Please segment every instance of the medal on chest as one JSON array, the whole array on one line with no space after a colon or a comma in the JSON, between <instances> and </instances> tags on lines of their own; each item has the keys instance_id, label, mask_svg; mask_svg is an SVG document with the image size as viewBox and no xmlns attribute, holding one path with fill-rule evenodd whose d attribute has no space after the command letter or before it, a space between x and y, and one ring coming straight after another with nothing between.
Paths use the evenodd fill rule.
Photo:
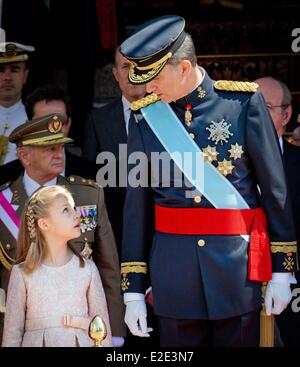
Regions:
<instances>
[{"instance_id":1,"label":"medal on chest","mask_svg":"<svg viewBox=\"0 0 300 367\"><path fill-rule=\"evenodd\" d=\"M97 224L96 218L97 216L97 206L95 205L86 205L84 206L78 206L77 205L76 210L80 216L80 228L82 233L84 233L87 231L92 231L96 228Z\"/></svg>"}]
</instances>

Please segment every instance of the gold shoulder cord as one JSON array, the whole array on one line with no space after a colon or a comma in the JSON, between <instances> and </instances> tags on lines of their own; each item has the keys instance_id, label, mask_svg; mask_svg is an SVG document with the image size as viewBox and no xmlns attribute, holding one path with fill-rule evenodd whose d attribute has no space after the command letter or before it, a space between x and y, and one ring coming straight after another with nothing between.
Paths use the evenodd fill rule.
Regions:
<instances>
[{"instance_id":1,"label":"gold shoulder cord","mask_svg":"<svg viewBox=\"0 0 300 367\"><path fill-rule=\"evenodd\" d=\"M258 88L258 84L253 82L243 82L237 81L223 80L219 80L214 83L214 87L219 90L229 91L244 92L256 92L257 88Z\"/></svg>"},{"instance_id":2,"label":"gold shoulder cord","mask_svg":"<svg viewBox=\"0 0 300 367\"><path fill-rule=\"evenodd\" d=\"M132 102L131 106L131 110L136 111L149 105L158 101L159 99L157 95L153 93L145 97L140 99L133 102Z\"/></svg>"}]
</instances>

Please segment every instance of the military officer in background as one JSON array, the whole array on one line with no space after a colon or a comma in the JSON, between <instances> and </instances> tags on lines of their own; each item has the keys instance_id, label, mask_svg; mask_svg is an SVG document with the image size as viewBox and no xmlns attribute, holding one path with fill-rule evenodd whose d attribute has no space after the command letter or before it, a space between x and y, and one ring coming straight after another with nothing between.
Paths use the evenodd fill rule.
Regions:
<instances>
[{"instance_id":1,"label":"military officer in background","mask_svg":"<svg viewBox=\"0 0 300 367\"><path fill-rule=\"evenodd\" d=\"M17 158L15 145L8 141L9 134L18 126L26 121L27 117L24 105L21 98L23 87L26 83L29 72L27 61L29 58L29 53L34 51L34 47L14 42L4 42L0 44L1 48L0 57L0 138L0 165L7 163Z\"/></svg>"},{"instance_id":2,"label":"military officer in background","mask_svg":"<svg viewBox=\"0 0 300 367\"><path fill-rule=\"evenodd\" d=\"M103 189L91 180L87 180L77 176L64 177L60 175L63 171L65 166L64 144L73 141L62 133L62 126L66 119L65 115L57 114L50 114L26 122L13 131L9 138L11 142L17 145L18 156L25 170L17 180L3 185L0 190L0 288L7 290L11 266L15 262L16 248L16 241L21 213L27 198L41 186L48 186L58 184L67 187L72 194L81 219L81 237L70 242L87 258L92 257L100 272L106 296L114 342L116 346L122 344L125 330L123 305L120 292L119 271L119 263L115 241L105 206Z\"/></svg>"},{"instance_id":3,"label":"military officer in background","mask_svg":"<svg viewBox=\"0 0 300 367\"><path fill-rule=\"evenodd\" d=\"M291 299L290 283L295 281L293 273L297 268L296 241L290 204L278 142L270 116L255 83L211 80L206 71L198 65L192 38L184 31L185 20L177 16L164 16L145 23L121 45L120 52L132 63L128 79L135 84L145 83L149 95L133 104L132 108L137 110L136 123L129 136L128 155L137 151L144 152L148 159L138 161L138 166L129 165L129 177L133 168L139 172L151 172L151 185L128 186L125 205L121 271L122 275L122 287L126 309L125 320L131 332L142 337L148 336L145 301L146 273L150 271L155 313L159 316L161 347L232 346L258 346L261 303L261 282L269 281L265 296L266 311L268 315L281 313ZM202 157L204 186L194 173L201 168L193 160L191 172L176 157L187 152ZM168 186L161 165L154 167L152 152L167 153L177 164L171 164ZM179 185L182 172L186 180Z\"/></svg>"}]
</instances>

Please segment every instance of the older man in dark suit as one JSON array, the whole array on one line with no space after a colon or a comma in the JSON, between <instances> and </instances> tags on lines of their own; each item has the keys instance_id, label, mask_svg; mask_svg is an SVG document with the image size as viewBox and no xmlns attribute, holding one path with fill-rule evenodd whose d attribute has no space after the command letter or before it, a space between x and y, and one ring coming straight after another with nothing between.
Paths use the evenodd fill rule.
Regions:
<instances>
[{"instance_id":1,"label":"older man in dark suit","mask_svg":"<svg viewBox=\"0 0 300 367\"><path fill-rule=\"evenodd\" d=\"M292 114L291 97L291 93L284 83L271 77L263 77L255 81L259 84L259 89L264 97L266 105L269 110L271 116L277 133L283 157L284 166L292 203L293 216L297 238L298 242L300 238L300 176L298 173L300 166L300 148L283 139L285 128L290 119ZM293 298L286 310L281 314L276 317L277 322L281 333L282 340L285 346L300 346L300 312L297 299L299 298L299 285L291 285L293 289ZM299 272L296 272L296 277L298 284L300 280ZM298 258L299 256L299 248L298 250Z\"/></svg>"}]
</instances>

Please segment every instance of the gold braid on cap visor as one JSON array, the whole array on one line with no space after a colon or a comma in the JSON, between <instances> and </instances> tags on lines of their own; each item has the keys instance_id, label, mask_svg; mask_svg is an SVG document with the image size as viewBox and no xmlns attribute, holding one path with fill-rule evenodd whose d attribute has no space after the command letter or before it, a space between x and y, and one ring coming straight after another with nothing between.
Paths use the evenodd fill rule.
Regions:
<instances>
[{"instance_id":1,"label":"gold braid on cap visor","mask_svg":"<svg viewBox=\"0 0 300 367\"><path fill-rule=\"evenodd\" d=\"M172 53L170 52L169 52L156 62L146 66L138 66L133 62L130 68L129 75L129 80L134 84L140 84L145 83L149 81L155 77L160 72L167 62L168 59L172 57ZM136 69L138 71L145 71L150 70L148 71L149 72L143 73L139 75L135 73Z\"/></svg>"}]
</instances>

